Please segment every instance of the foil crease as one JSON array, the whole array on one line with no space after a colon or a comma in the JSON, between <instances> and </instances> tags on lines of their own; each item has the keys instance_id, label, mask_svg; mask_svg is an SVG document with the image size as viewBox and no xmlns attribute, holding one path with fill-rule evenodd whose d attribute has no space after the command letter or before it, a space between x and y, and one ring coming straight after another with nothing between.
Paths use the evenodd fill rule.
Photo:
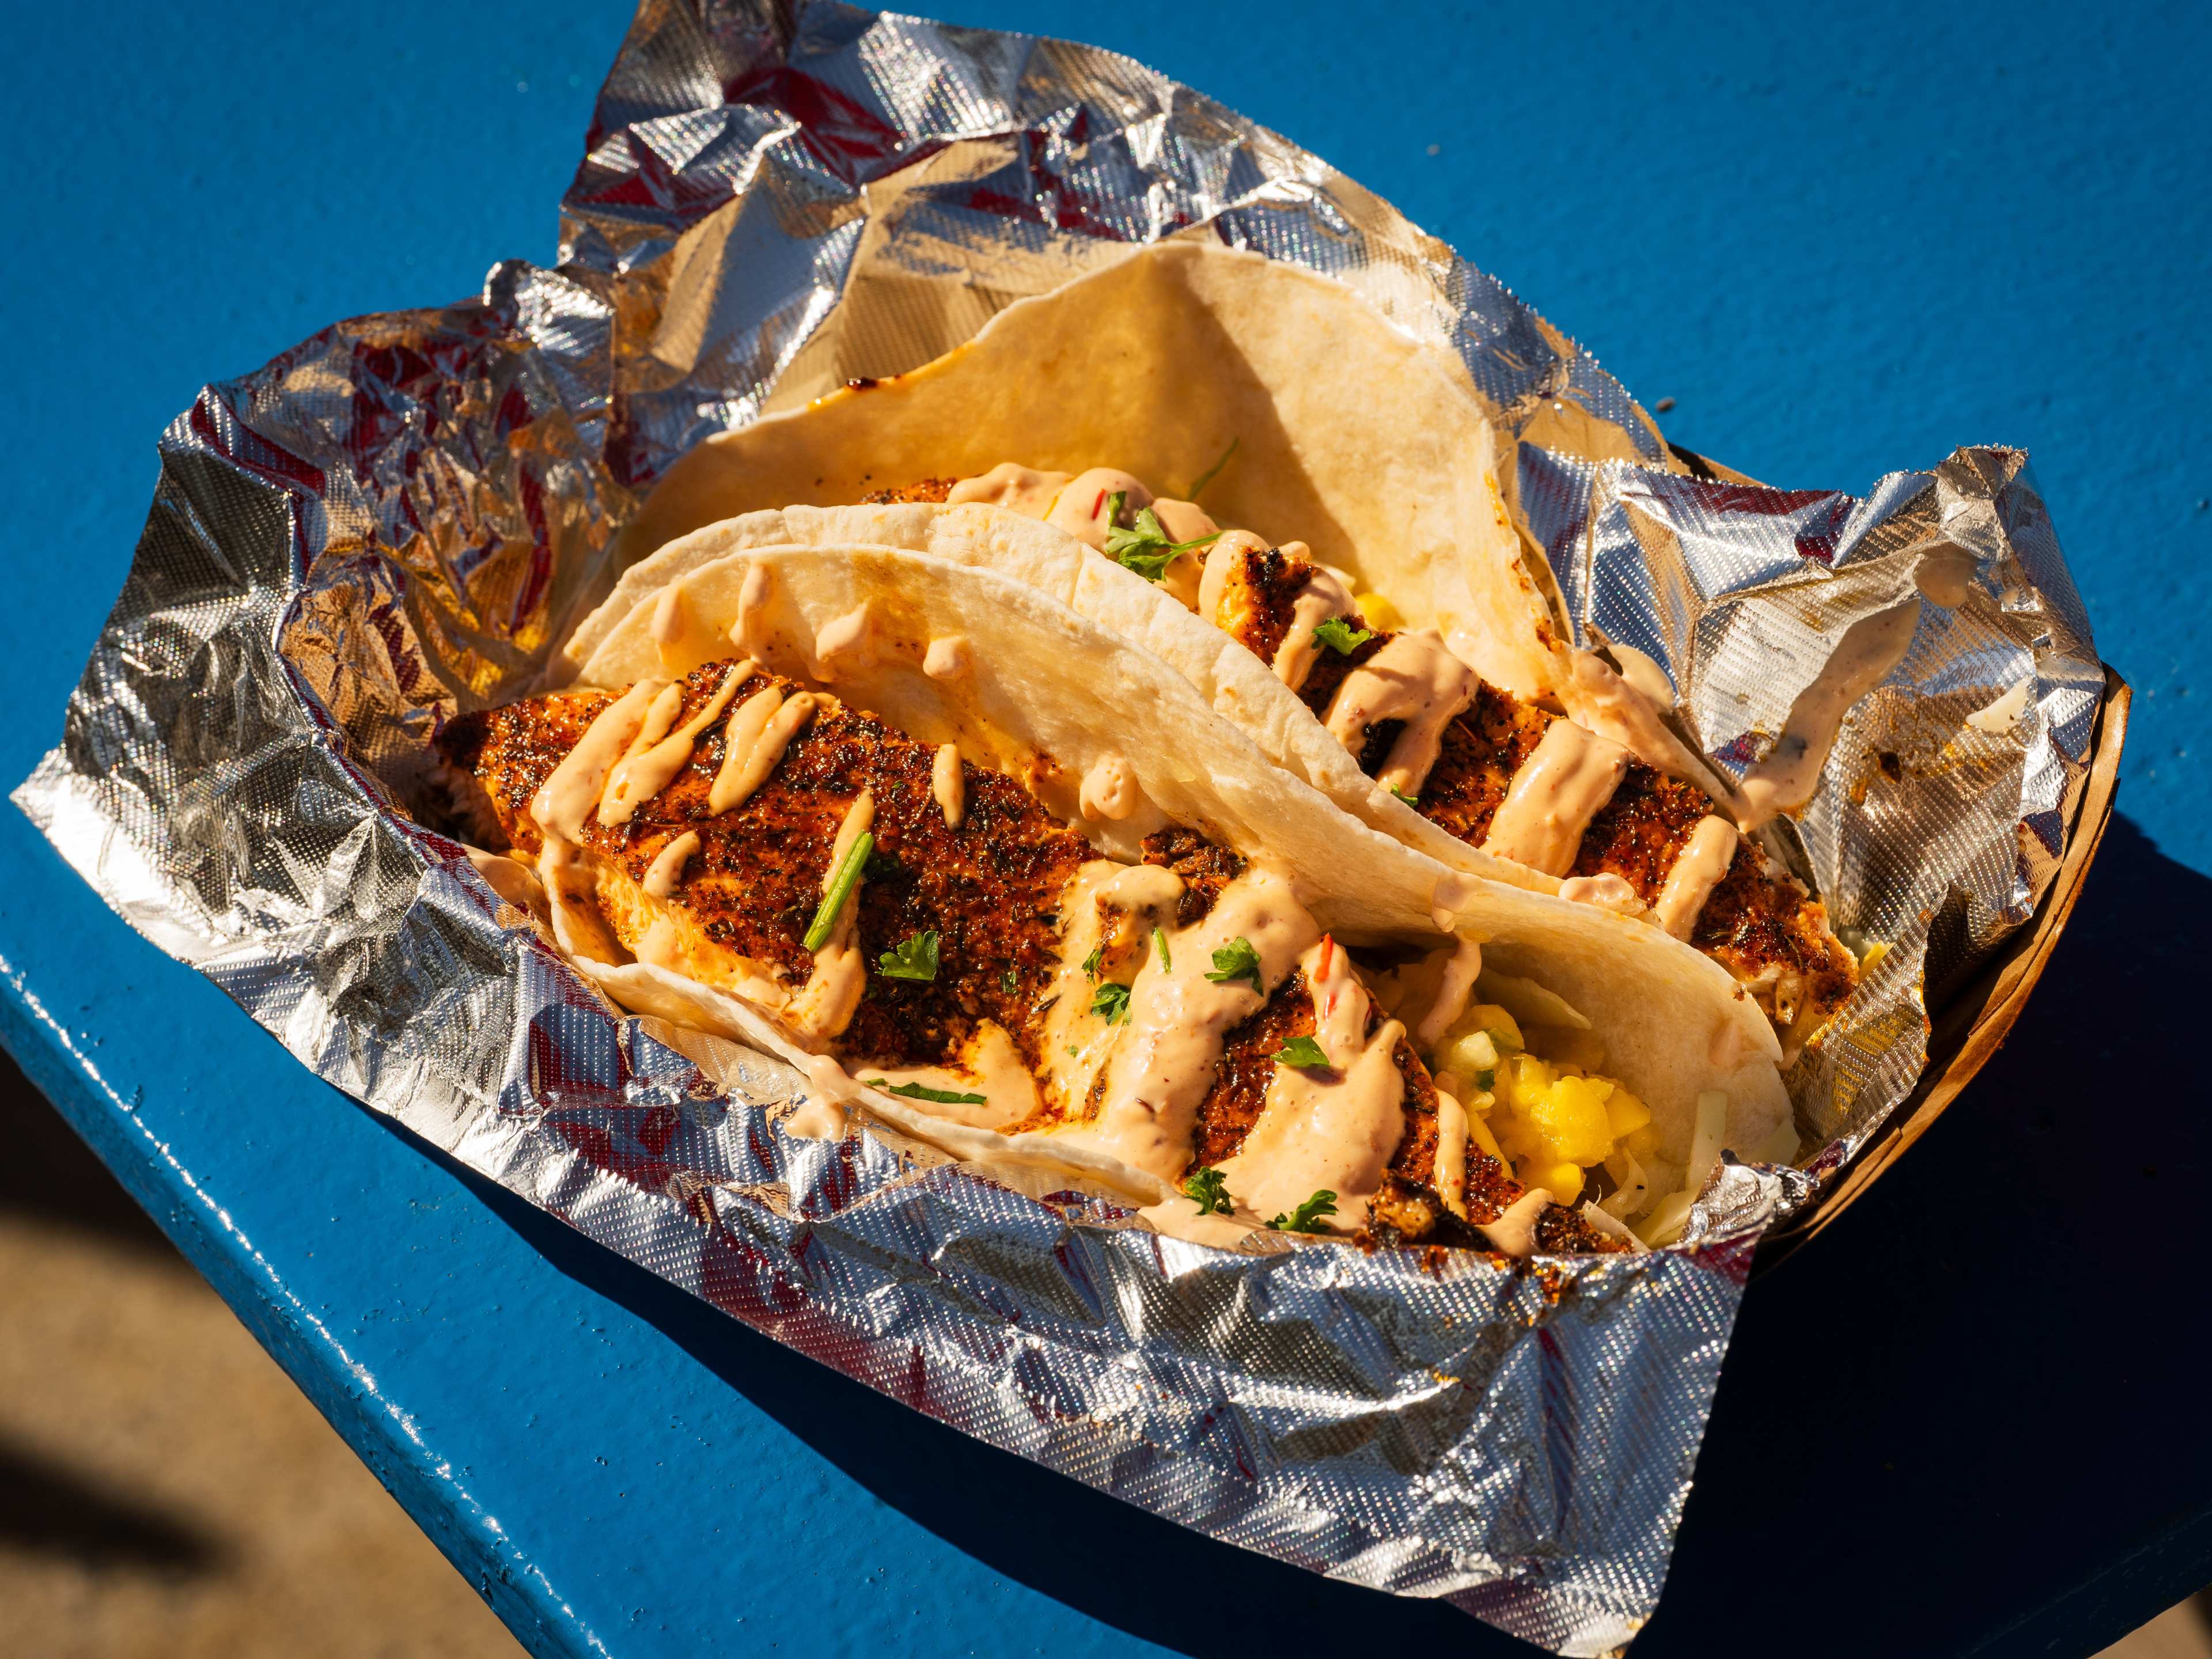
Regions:
<instances>
[{"instance_id":1,"label":"foil crease","mask_svg":"<svg viewBox=\"0 0 2212 1659\"><path fill-rule=\"evenodd\" d=\"M130 576L67 711L64 738L15 799L131 925L213 979L315 1073L621 1254L793 1346L963 1431L1226 1541L1387 1591L1438 1598L1560 1654L1617 1651L1655 1606L1753 1246L1907 1096L1925 1062L1926 1007L2030 915L2058 864L2085 771L2101 678L2086 617L2021 456L1974 449L1849 497L1695 477L1615 380L1494 281L1320 160L1188 88L1096 48L826 4L646 0L603 89L563 214L559 265L500 264L474 301L334 325L244 380L208 388L162 437L161 480ZM413 812L440 721L531 690L555 641L608 587L612 535L663 470L699 439L857 378L915 368L1008 305L1167 235L1209 236L1329 274L1460 362L1515 449L1504 480L1523 532L1549 556L1577 643L1635 647L1667 672L1684 732L1740 779L1852 621L1905 602L1919 606L1909 654L1852 712L1809 807L1774 846L1820 890L1849 935L1890 947L1849 1006L1790 1073L1808 1167L1723 1166L1677 1247L1636 1257L1524 1262L1269 1242L1238 1255L1160 1239L1110 1203L957 1165L873 1129L826 1144L783 1132L805 1085L786 1066L727 1042L614 1012Z\"/></svg>"}]
</instances>

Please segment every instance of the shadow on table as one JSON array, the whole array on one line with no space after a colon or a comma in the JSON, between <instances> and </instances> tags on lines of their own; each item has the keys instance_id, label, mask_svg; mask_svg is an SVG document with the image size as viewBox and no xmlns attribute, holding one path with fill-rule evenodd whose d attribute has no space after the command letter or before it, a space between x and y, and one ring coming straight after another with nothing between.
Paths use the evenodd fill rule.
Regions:
<instances>
[{"instance_id":1,"label":"shadow on table","mask_svg":"<svg viewBox=\"0 0 2212 1659\"><path fill-rule=\"evenodd\" d=\"M1708 1650L1729 1632L1745 1650L1838 1656L2093 1651L2212 1577L2212 1437L2201 1431L2201 1280L2182 1263L2201 1256L2208 1129L2201 955L2212 934L2212 881L2166 858L2125 818L2116 818L2076 915L2021 1026L1966 1094L1864 1199L1746 1298L1661 1610L1636 1646L1638 1659ZM1006 1576L1132 1634L1201 1659L1358 1644L1504 1655L1533 1650L1449 1609L1334 1583L1186 1531L930 1421L757 1335L487 1182L468 1177L491 1206L560 1268L650 1322L882 1501Z\"/></svg>"},{"instance_id":2,"label":"shadow on table","mask_svg":"<svg viewBox=\"0 0 2212 1659\"><path fill-rule=\"evenodd\" d=\"M0 1553L58 1558L87 1570L131 1569L183 1577L210 1574L228 1565L228 1550L202 1519L162 1507L135 1493L116 1489L89 1470L59 1461L0 1431ZM181 1262L171 1243L3 1052L0 1054L0 1219L21 1220L90 1236L145 1260Z\"/></svg>"}]
</instances>

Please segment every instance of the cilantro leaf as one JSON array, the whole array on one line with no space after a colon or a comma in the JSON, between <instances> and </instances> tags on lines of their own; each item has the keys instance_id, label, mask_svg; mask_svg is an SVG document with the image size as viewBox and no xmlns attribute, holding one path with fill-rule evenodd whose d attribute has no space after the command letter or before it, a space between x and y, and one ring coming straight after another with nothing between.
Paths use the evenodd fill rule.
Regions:
<instances>
[{"instance_id":1,"label":"cilantro leaf","mask_svg":"<svg viewBox=\"0 0 2212 1659\"><path fill-rule=\"evenodd\" d=\"M1103 1016L1109 1024L1121 1024L1127 1017L1130 994L1128 987L1112 981L1106 981L1098 985L1094 994L1091 1012L1094 1014Z\"/></svg>"},{"instance_id":2,"label":"cilantro leaf","mask_svg":"<svg viewBox=\"0 0 2212 1659\"><path fill-rule=\"evenodd\" d=\"M1271 1057L1279 1065L1303 1070L1328 1069L1331 1064L1329 1058L1319 1043L1311 1036L1301 1036L1291 1039Z\"/></svg>"},{"instance_id":3,"label":"cilantro leaf","mask_svg":"<svg viewBox=\"0 0 2212 1659\"><path fill-rule=\"evenodd\" d=\"M1214 968L1204 976L1212 982L1226 984L1241 978L1248 979L1255 993L1266 994L1261 978L1261 964L1257 951L1248 938L1241 936L1218 948L1211 954Z\"/></svg>"},{"instance_id":4,"label":"cilantro leaf","mask_svg":"<svg viewBox=\"0 0 2212 1659\"><path fill-rule=\"evenodd\" d=\"M1232 1204L1226 1188L1226 1177L1219 1169L1201 1165L1194 1170L1182 1186L1182 1193L1197 1205L1199 1214L1218 1213L1226 1215L1233 1213Z\"/></svg>"},{"instance_id":5,"label":"cilantro leaf","mask_svg":"<svg viewBox=\"0 0 2212 1659\"><path fill-rule=\"evenodd\" d=\"M862 1079L868 1085L896 1096L945 1104L988 1104L986 1095L936 1090L915 1083L891 1085L882 1078Z\"/></svg>"},{"instance_id":6,"label":"cilantro leaf","mask_svg":"<svg viewBox=\"0 0 2212 1659\"><path fill-rule=\"evenodd\" d=\"M1167 937L1161 927L1155 926L1152 931L1153 944L1164 971L1172 972L1172 958Z\"/></svg>"},{"instance_id":7,"label":"cilantro leaf","mask_svg":"<svg viewBox=\"0 0 2212 1659\"><path fill-rule=\"evenodd\" d=\"M1315 1193L1287 1216L1279 1213L1267 1224L1272 1230L1319 1234L1327 1231L1322 1218L1336 1213L1336 1194L1333 1190L1322 1189Z\"/></svg>"},{"instance_id":8,"label":"cilantro leaf","mask_svg":"<svg viewBox=\"0 0 2212 1659\"><path fill-rule=\"evenodd\" d=\"M884 952L878 957L878 971L884 977L932 983L937 976L939 963L939 935L935 929L911 934L891 951Z\"/></svg>"},{"instance_id":9,"label":"cilantro leaf","mask_svg":"<svg viewBox=\"0 0 2212 1659\"><path fill-rule=\"evenodd\" d=\"M1097 979L1103 951L1103 946L1094 948L1084 960L1081 965L1087 976L1094 980Z\"/></svg>"},{"instance_id":10,"label":"cilantro leaf","mask_svg":"<svg viewBox=\"0 0 2212 1659\"><path fill-rule=\"evenodd\" d=\"M1317 624L1314 630L1316 638L1340 654L1348 654L1376 636L1372 631L1355 625L1343 617L1332 617Z\"/></svg>"},{"instance_id":11,"label":"cilantro leaf","mask_svg":"<svg viewBox=\"0 0 2212 1659\"><path fill-rule=\"evenodd\" d=\"M1152 508L1147 506L1137 511L1133 528L1109 523L1103 550L1107 556L1149 581L1161 580L1167 567L1183 553L1213 542L1221 532L1217 531L1181 544L1170 541Z\"/></svg>"}]
</instances>

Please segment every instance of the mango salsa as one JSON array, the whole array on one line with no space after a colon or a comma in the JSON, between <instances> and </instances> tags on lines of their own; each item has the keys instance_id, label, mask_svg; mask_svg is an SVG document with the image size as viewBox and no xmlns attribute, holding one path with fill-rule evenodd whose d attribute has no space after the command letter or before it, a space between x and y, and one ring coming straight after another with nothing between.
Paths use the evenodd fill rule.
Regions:
<instances>
[{"instance_id":1,"label":"mango salsa","mask_svg":"<svg viewBox=\"0 0 2212 1659\"><path fill-rule=\"evenodd\" d=\"M1650 1109L1620 1082L1565 1060L1545 1059L1527 1052L1521 1028L1503 1007L1480 1004L1470 1006L1433 1051L1432 1071L1466 1104L1476 1143L1510 1162L1515 1178L1526 1187L1543 1187L1563 1204L1577 1202L1587 1183L1586 1171L1624 1152L1641 1162L1656 1151Z\"/></svg>"}]
</instances>

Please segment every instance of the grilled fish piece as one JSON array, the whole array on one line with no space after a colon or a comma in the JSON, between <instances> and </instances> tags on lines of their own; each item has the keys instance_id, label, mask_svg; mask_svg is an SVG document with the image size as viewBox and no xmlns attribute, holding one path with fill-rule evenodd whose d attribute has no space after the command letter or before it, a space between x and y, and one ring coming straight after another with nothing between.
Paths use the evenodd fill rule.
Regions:
<instances>
[{"instance_id":1,"label":"grilled fish piece","mask_svg":"<svg viewBox=\"0 0 2212 1659\"><path fill-rule=\"evenodd\" d=\"M716 662L668 685L553 694L455 720L438 739L477 836L538 860L595 921L597 947L738 994L787 1022L811 1050L956 1121L1012 1133L1074 1133L1123 1150L1148 1144L1122 1130L1133 1078L1156 1077L1189 1097L1188 1127L1136 1161L1172 1183L1200 1167L1223 1169L1237 1199L1266 1194L1311 1153L1285 1136L1355 1097L1376 1110L1338 1112L1363 1133L1386 1206L1372 1218L1381 1237L1471 1244L1527 1194L1463 1133L1439 1170L1439 1096L1422 1062L1328 940L1307 944L1278 896L1259 902L1267 874L1184 828L1154 834L1139 867L1104 860L1012 779L946 756L822 692L739 663ZM1152 1012L1221 1001L1222 951L1247 941L1244 914L1281 920L1281 941L1261 936L1249 981L1258 1006L1200 1041ZM1548 1249L1620 1249L1574 1212L1552 1206ZM1276 1058L1296 1038L1322 1039L1335 1067L1292 1072ZM874 846L842 905L827 904L836 870L858 853L860 820ZM760 708L796 708L808 701L763 770L762 739L779 728ZM750 760L758 780L734 803L726 781ZM833 907L838 936L823 944L820 917ZM1365 1208L1346 1191L1343 1213L1356 1224Z\"/></svg>"},{"instance_id":2,"label":"grilled fish piece","mask_svg":"<svg viewBox=\"0 0 2212 1659\"><path fill-rule=\"evenodd\" d=\"M1620 752L1581 799L1595 805L1585 823L1565 823L1553 842L1564 854L1552 872L1587 884L1578 896L1629 897L1731 971L1784 1031L1808 1035L1839 1007L1857 980L1856 962L1829 931L1824 906L1713 813L1711 801L1698 789ZM1547 741L1565 720L1475 679L1463 707L1442 726L1431 763L1408 804L1465 843L1515 855L1492 836L1517 785L1535 779ZM1219 594L1209 619L1281 672L1286 642L1295 647L1301 595L1340 585L1314 565L1275 549L1234 544L1221 548L1206 575L1208 594ZM1293 688L1316 716L1328 721L1346 684L1404 636L1368 625L1354 612L1344 619L1362 638L1348 649L1315 649ZM1383 719L1365 726L1354 753L1364 772L1382 778L1407 722Z\"/></svg>"}]
</instances>

